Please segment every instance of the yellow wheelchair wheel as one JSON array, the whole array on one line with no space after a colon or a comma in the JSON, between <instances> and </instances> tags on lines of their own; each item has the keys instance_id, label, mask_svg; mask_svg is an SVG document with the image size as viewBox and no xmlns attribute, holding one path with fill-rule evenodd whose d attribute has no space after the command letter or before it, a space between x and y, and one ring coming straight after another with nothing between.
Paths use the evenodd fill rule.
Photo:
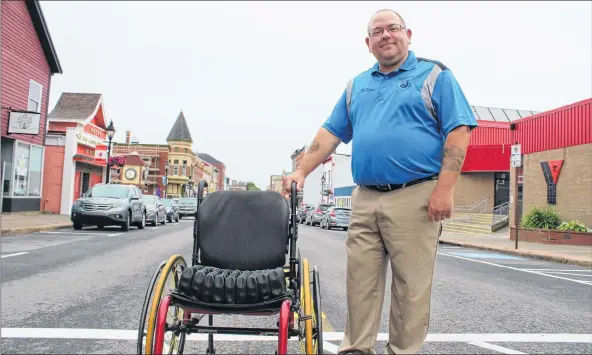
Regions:
<instances>
[{"instance_id":1,"label":"yellow wheelchair wheel","mask_svg":"<svg viewBox=\"0 0 592 355\"><path fill-rule=\"evenodd\" d=\"M152 354L152 350L154 343L154 337L158 310L162 298L168 294L172 290L177 288L180 276L182 272L187 266L185 259L179 254L172 255L162 269L154 290L154 294L148 319L144 352L147 355ZM182 353L185 339L185 334L181 333L169 341L167 345L167 353ZM174 307L176 311L174 316L172 322L176 322L183 319L183 314L182 309L178 307Z\"/></svg>"},{"instance_id":2,"label":"yellow wheelchair wheel","mask_svg":"<svg viewBox=\"0 0 592 355\"><path fill-rule=\"evenodd\" d=\"M323 354L322 343L322 319L318 270L315 266L313 271L310 270L308 259L304 258L301 264L301 282L300 286L301 310L301 317L300 322L304 322L304 342L301 341L301 351L305 354Z\"/></svg>"}]
</instances>

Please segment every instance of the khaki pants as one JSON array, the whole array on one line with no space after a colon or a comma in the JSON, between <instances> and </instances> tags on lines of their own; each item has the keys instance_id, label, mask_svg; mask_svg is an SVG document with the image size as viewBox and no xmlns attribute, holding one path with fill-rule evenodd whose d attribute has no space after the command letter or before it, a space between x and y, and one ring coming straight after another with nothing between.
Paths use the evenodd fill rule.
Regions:
<instances>
[{"instance_id":1,"label":"khaki pants","mask_svg":"<svg viewBox=\"0 0 592 355\"><path fill-rule=\"evenodd\" d=\"M415 354L420 350L426 338L429 324L432 280L438 241L441 231L441 222L429 222L428 217L428 202L437 180L433 180L390 192L380 192L363 188L358 186L352 193L352 214L346 243L347 259L347 273L346 282L348 313L344 338L339 350L340 354L349 351L367 354L376 354L374 347L379 329L385 290L387 261L391 260L392 280L389 325L389 340L385 351L390 354Z\"/></svg>"}]
</instances>

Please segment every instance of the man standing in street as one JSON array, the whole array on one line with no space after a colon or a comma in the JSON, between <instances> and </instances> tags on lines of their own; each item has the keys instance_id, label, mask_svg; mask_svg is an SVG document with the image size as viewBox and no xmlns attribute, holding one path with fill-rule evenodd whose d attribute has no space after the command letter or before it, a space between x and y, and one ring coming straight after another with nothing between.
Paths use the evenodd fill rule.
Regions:
<instances>
[{"instance_id":1,"label":"man standing in street","mask_svg":"<svg viewBox=\"0 0 592 355\"><path fill-rule=\"evenodd\" d=\"M401 17L393 10L381 10L373 15L368 26L367 46L377 60L376 64L350 81L330 116L319 130L293 174L286 178L286 190L289 194L292 181L297 182L298 190L303 188L305 178L333 153L339 144L352 142L352 174L356 187L351 196L352 214L345 246L347 255L346 285L348 312L344 337L339 353L375 353L374 347L379 329L386 279L386 267L390 259L392 274L388 350L390 354L418 353L428 333L433 272L442 220L451 217L454 187L463 164L472 128L477 126L472 110L452 72L440 62L417 57L408 49L412 34Z\"/></svg>"}]
</instances>

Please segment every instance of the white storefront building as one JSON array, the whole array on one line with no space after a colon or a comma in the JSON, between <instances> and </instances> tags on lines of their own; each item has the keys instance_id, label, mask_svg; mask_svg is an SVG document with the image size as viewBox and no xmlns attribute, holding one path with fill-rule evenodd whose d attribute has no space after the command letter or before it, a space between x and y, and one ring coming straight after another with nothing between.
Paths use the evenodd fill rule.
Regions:
<instances>
[{"instance_id":1,"label":"white storefront building","mask_svg":"<svg viewBox=\"0 0 592 355\"><path fill-rule=\"evenodd\" d=\"M351 156L347 154L334 153L321 165L316 169L306 178L303 191L303 204L312 204L327 203L342 207L351 207L351 193L355 187L352 176L351 167Z\"/></svg>"}]
</instances>

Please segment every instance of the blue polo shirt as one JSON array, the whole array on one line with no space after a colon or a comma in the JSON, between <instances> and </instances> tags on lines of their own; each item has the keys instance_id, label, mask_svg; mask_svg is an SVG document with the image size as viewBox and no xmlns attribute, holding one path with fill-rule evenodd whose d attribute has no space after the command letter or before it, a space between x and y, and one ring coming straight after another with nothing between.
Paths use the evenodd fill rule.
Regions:
<instances>
[{"instance_id":1,"label":"blue polo shirt","mask_svg":"<svg viewBox=\"0 0 592 355\"><path fill-rule=\"evenodd\" d=\"M445 140L449 132L461 125L476 127L477 123L472 110L460 86L450 70L439 62L416 57L413 51L409 51L408 57L402 66L396 71L386 74L380 72L377 64L355 77L352 84L350 109L348 114L345 90L323 126L346 144L352 141L352 158L351 165L354 183L361 185L390 184L399 184L436 174L440 172Z\"/></svg>"}]
</instances>

